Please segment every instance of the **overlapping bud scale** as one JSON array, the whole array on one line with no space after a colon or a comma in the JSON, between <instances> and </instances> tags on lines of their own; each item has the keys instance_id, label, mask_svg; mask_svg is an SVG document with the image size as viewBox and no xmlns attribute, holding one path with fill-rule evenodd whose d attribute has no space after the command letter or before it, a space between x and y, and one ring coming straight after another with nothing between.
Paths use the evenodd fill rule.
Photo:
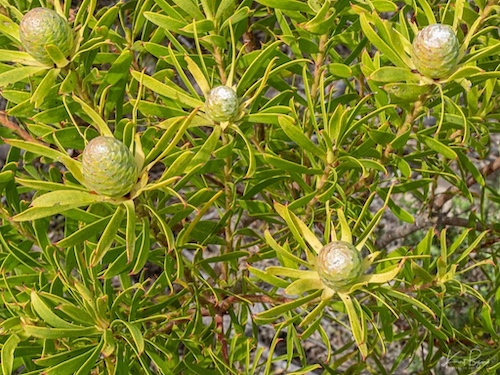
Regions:
<instances>
[{"instance_id":1,"label":"overlapping bud scale","mask_svg":"<svg viewBox=\"0 0 500 375\"><path fill-rule=\"evenodd\" d=\"M458 39L451 27L447 25L437 24L433 24L422 28L415 37L412 44L412 60L415 66L420 73L425 76L436 79L440 79L445 78L451 74L455 68L458 62L459 52L460 47Z\"/></svg>"},{"instance_id":2,"label":"overlapping bud scale","mask_svg":"<svg viewBox=\"0 0 500 375\"><path fill-rule=\"evenodd\" d=\"M362 273L362 259L360 253L355 246L350 243L343 241L334 241L324 246L320 251L317 260L317 271L324 284L336 291L343 291L347 289L358 280Z\"/></svg>"},{"instance_id":3,"label":"overlapping bud scale","mask_svg":"<svg viewBox=\"0 0 500 375\"><path fill-rule=\"evenodd\" d=\"M130 151L122 142L115 138L111 137L100 136L91 140L85 148L82 156L83 174L87 187L101 195L113 197L121 197L130 192L132 188L135 184L138 176L138 171L137 164L134 157Z\"/></svg>"}]
</instances>

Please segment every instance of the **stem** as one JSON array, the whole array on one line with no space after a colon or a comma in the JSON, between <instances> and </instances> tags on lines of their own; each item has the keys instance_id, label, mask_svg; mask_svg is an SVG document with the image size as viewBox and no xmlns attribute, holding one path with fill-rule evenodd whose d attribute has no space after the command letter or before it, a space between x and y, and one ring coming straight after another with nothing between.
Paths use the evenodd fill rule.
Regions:
<instances>
[{"instance_id":1,"label":"stem","mask_svg":"<svg viewBox=\"0 0 500 375\"><path fill-rule=\"evenodd\" d=\"M0 111L0 124L5 127L11 130L12 130L20 136L20 137L29 142L40 143L29 134L26 130L22 128L17 124L9 120L4 111Z\"/></svg>"},{"instance_id":2,"label":"stem","mask_svg":"<svg viewBox=\"0 0 500 375\"><path fill-rule=\"evenodd\" d=\"M218 68L222 86L223 85L225 85L227 81L227 77L224 66L224 61L219 47L215 47L214 52L214 58Z\"/></svg>"},{"instance_id":3,"label":"stem","mask_svg":"<svg viewBox=\"0 0 500 375\"><path fill-rule=\"evenodd\" d=\"M326 45L328 41L328 35L324 34L325 35L321 35L319 42L319 51L316 57L315 61L315 65L313 75L313 83L311 87L311 96L315 101L317 96L320 82L321 74L321 69L323 65L325 59L326 49Z\"/></svg>"},{"instance_id":4,"label":"stem","mask_svg":"<svg viewBox=\"0 0 500 375\"><path fill-rule=\"evenodd\" d=\"M223 169L224 177L224 183L225 205L225 212L229 212L232 208L232 198L233 194L231 186L232 180L232 159L229 155L225 160L224 171ZM232 252L233 248L232 240L233 236L231 225L231 221L230 218L228 222L225 226L225 241L226 243L222 253L226 254ZM228 266L227 262L223 262L221 272L221 279L227 281L228 277ZM223 132L221 137L224 146L228 144L228 140L227 135Z\"/></svg>"},{"instance_id":5,"label":"stem","mask_svg":"<svg viewBox=\"0 0 500 375\"><path fill-rule=\"evenodd\" d=\"M398 239L403 238L410 234L422 229L428 228L434 225L445 225L471 228L468 221L464 219L453 217L440 217L439 213L446 202L461 191L455 187L451 187L445 192L439 195L434 201L431 214L437 215L434 217L428 217L424 215L418 216L413 224L408 224L394 230L382 236L377 242L377 247L381 248L385 247L392 242ZM492 174L496 171L500 169L500 157L498 157L480 170L481 175L485 178ZM494 231L494 226L485 226L480 223L477 223L472 229L480 231L489 229ZM469 188L478 182L471 176L467 178L466 183Z\"/></svg>"},{"instance_id":6,"label":"stem","mask_svg":"<svg viewBox=\"0 0 500 375\"><path fill-rule=\"evenodd\" d=\"M422 109L422 105L425 99L426 98L421 98L421 100L416 101L413 106L411 112L407 113L403 125L398 129L396 137L398 137L403 134L409 129L411 128L416 118ZM391 144L388 144L384 152L384 158L388 158L390 154L393 150Z\"/></svg>"},{"instance_id":7,"label":"stem","mask_svg":"<svg viewBox=\"0 0 500 375\"><path fill-rule=\"evenodd\" d=\"M216 314L214 320L215 320L216 328L215 330L217 339L221 345L222 347L221 352L223 360L225 363L229 363L229 356L228 343L224 334L223 318L222 315Z\"/></svg>"}]
</instances>

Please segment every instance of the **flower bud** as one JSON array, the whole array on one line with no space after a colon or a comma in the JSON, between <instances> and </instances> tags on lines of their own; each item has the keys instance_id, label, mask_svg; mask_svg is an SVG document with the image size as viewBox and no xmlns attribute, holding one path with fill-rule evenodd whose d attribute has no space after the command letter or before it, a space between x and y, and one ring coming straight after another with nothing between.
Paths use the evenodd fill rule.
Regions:
<instances>
[{"instance_id":1,"label":"flower bud","mask_svg":"<svg viewBox=\"0 0 500 375\"><path fill-rule=\"evenodd\" d=\"M134 157L128 148L118 139L111 137L100 136L91 140L84 149L82 158L83 170L83 176L88 188L104 196L117 197L121 197L129 192L136 182L138 175L137 164Z\"/></svg>"},{"instance_id":2,"label":"flower bud","mask_svg":"<svg viewBox=\"0 0 500 375\"><path fill-rule=\"evenodd\" d=\"M421 29L413 40L412 49L412 60L419 72L427 77L440 79L449 76L456 66L458 62L459 50L459 42L452 28L448 25L436 24L432 24Z\"/></svg>"},{"instance_id":3,"label":"flower bud","mask_svg":"<svg viewBox=\"0 0 500 375\"><path fill-rule=\"evenodd\" d=\"M228 121L234 118L238 114L239 104L238 98L235 90L228 86L217 86L210 91L207 96L205 106L205 110L208 116L214 121L219 122Z\"/></svg>"},{"instance_id":4,"label":"flower bud","mask_svg":"<svg viewBox=\"0 0 500 375\"><path fill-rule=\"evenodd\" d=\"M26 51L35 59L45 64L52 65L53 61L45 49L45 46L52 44L58 47L65 57L69 55L73 45L73 34L67 20L51 9L38 7L31 10L24 15L20 23L19 30L19 34L21 42Z\"/></svg>"},{"instance_id":5,"label":"flower bud","mask_svg":"<svg viewBox=\"0 0 500 375\"><path fill-rule=\"evenodd\" d=\"M362 273L362 259L359 251L350 243L343 241L334 241L324 246L320 251L317 260L318 273L324 284L334 290L345 290L357 281Z\"/></svg>"}]
</instances>

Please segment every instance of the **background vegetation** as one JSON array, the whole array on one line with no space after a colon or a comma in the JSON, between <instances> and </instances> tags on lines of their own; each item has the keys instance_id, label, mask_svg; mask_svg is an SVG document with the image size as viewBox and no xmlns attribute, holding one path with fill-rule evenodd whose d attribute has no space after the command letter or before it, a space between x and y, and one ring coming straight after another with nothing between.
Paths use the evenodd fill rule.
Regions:
<instances>
[{"instance_id":1,"label":"background vegetation","mask_svg":"<svg viewBox=\"0 0 500 375\"><path fill-rule=\"evenodd\" d=\"M500 192L494 172L499 168L500 10L497 0L257 0L133 0L104 5L95 0L55 2L20 0L0 0L0 85L4 102L0 132L7 151L0 174L2 198L0 237L0 323L1 367L3 374L241 374L432 373L450 372L495 374L500 367L499 215ZM130 196L111 200L87 190L81 176L81 153L88 141L98 135L114 135L134 151L142 172ZM68 18L77 40L69 59L59 58L52 67L38 63L22 49L17 28L23 14L38 5L54 9ZM408 53L417 30L435 22L452 25L462 45L460 65L450 77L437 81L418 75ZM335 293L323 286L315 271L315 253L334 238L352 241L365 257L366 272L347 293ZM240 115L233 122L215 123L204 113L205 94L220 84L234 86L241 101Z\"/></svg>"}]
</instances>

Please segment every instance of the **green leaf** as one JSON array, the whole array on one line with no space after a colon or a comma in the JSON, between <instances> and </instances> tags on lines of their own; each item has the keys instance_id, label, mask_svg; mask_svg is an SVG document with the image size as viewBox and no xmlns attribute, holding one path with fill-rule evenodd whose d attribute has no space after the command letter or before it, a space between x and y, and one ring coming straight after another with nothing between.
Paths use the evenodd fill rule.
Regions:
<instances>
[{"instance_id":1,"label":"green leaf","mask_svg":"<svg viewBox=\"0 0 500 375\"><path fill-rule=\"evenodd\" d=\"M151 250L150 245L150 235L149 237L150 229L149 220L142 220L142 228L140 236L139 235L140 241L136 245L137 248L134 254L138 254L137 255L132 271L129 273L132 275L139 273L143 268L147 261Z\"/></svg>"},{"instance_id":2,"label":"green leaf","mask_svg":"<svg viewBox=\"0 0 500 375\"><path fill-rule=\"evenodd\" d=\"M31 303L35 311L40 317L46 323L53 327L57 328L78 329L83 327L68 322L61 318L53 312L51 308L46 304L36 291L31 291Z\"/></svg>"},{"instance_id":3,"label":"green leaf","mask_svg":"<svg viewBox=\"0 0 500 375\"><path fill-rule=\"evenodd\" d=\"M188 69L205 96L207 95L210 90L210 85L204 74L197 64L187 55L185 55L184 58L185 59L187 63Z\"/></svg>"},{"instance_id":4,"label":"green leaf","mask_svg":"<svg viewBox=\"0 0 500 375\"><path fill-rule=\"evenodd\" d=\"M191 108L201 108L205 105L200 101L192 97L181 89L177 87L172 84L168 85L164 84L152 77L142 73L136 71L132 71L132 75L138 82L142 82L143 85L153 91L160 95L164 96L173 100L178 103Z\"/></svg>"},{"instance_id":5,"label":"green leaf","mask_svg":"<svg viewBox=\"0 0 500 375\"><path fill-rule=\"evenodd\" d=\"M466 171L470 172L473 177L477 183L481 186L485 186L486 182L483 175L481 173L476 166L470 159L470 158L461 151L457 150L455 151L458 157L459 161L462 166L462 168Z\"/></svg>"},{"instance_id":6,"label":"green leaf","mask_svg":"<svg viewBox=\"0 0 500 375\"><path fill-rule=\"evenodd\" d=\"M81 366L74 374L75 375L85 375L89 374L92 370L92 369L96 367L96 362L97 364L100 354L101 356L101 351L104 344L103 340L100 341L100 342L95 348L87 359ZM60 375L60 371L53 374L56 375Z\"/></svg>"},{"instance_id":7,"label":"green leaf","mask_svg":"<svg viewBox=\"0 0 500 375\"><path fill-rule=\"evenodd\" d=\"M90 117L92 121L92 125L99 131L100 135L105 136L114 137L110 129L106 123L102 118L91 106L86 103L80 98L73 94L72 98L75 102L79 104L85 113Z\"/></svg>"},{"instance_id":8,"label":"green leaf","mask_svg":"<svg viewBox=\"0 0 500 375\"><path fill-rule=\"evenodd\" d=\"M318 279L318 273L313 270L306 270L293 268L289 268L280 266L271 266L266 268L266 272L271 275L277 275L285 277L293 278L298 279Z\"/></svg>"},{"instance_id":9,"label":"green leaf","mask_svg":"<svg viewBox=\"0 0 500 375\"><path fill-rule=\"evenodd\" d=\"M212 131L210 135L192 159L189 165L191 168L195 168L200 164L206 164L210 160L212 152L215 150L220 139L221 134L222 130L220 126L215 126Z\"/></svg>"},{"instance_id":10,"label":"green leaf","mask_svg":"<svg viewBox=\"0 0 500 375\"><path fill-rule=\"evenodd\" d=\"M249 266L248 265L248 270L257 277L261 280L269 284L277 287L286 288L290 283L278 277L271 275L264 271L260 269Z\"/></svg>"},{"instance_id":11,"label":"green leaf","mask_svg":"<svg viewBox=\"0 0 500 375\"><path fill-rule=\"evenodd\" d=\"M372 72L368 78L369 79L380 82L398 82L402 81L409 82L420 82L420 76L411 72L409 68L400 67L384 66Z\"/></svg>"},{"instance_id":12,"label":"green leaf","mask_svg":"<svg viewBox=\"0 0 500 375\"><path fill-rule=\"evenodd\" d=\"M287 222L288 226L295 238L302 247L306 249L304 238L314 251L318 254L324 245L320 242L317 238L313 232L294 214L285 206L275 202L274 206L279 215Z\"/></svg>"},{"instance_id":13,"label":"green leaf","mask_svg":"<svg viewBox=\"0 0 500 375\"><path fill-rule=\"evenodd\" d=\"M434 138L423 135L417 135L418 139L427 146L438 153L449 159L457 159L458 157L456 152L448 146L447 146L436 139Z\"/></svg>"},{"instance_id":14,"label":"green leaf","mask_svg":"<svg viewBox=\"0 0 500 375\"><path fill-rule=\"evenodd\" d=\"M374 29L370 25L368 21L367 17L365 13L361 13L359 17L360 22L363 32L373 45L389 59L392 63L398 67L404 68L408 68L408 66L403 60L400 56L401 52L404 54L404 51L396 51L384 41Z\"/></svg>"},{"instance_id":15,"label":"green leaf","mask_svg":"<svg viewBox=\"0 0 500 375\"><path fill-rule=\"evenodd\" d=\"M354 338L359 349L362 355L363 359L367 357L368 353L368 349L366 341L367 333L366 328L366 324L364 320L363 316L359 316L357 311L359 311L363 314L358 302L353 302L352 298L347 294L342 293L338 293L339 296L344 304L349 320Z\"/></svg>"},{"instance_id":16,"label":"green leaf","mask_svg":"<svg viewBox=\"0 0 500 375\"><path fill-rule=\"evenodd\" d=\"M247 171L245 175L245 178L251 178L255 172L256 168L256 162L254 153L252 145L250 141L243 131L237 126L236 125L232 125L229 127L239 134L238 135L243 139L244 143L245 141L246 148L248 152L248 166Z\"/></svg>"},{"instance_id":17,"label":"green leaf","mask_svg":"<svg viewBox=\"0 0 500 375\"><path fill-rule=\"evenodd\" d=\"M19 45L21 44L19 34L19 25L3 14L0 14L0 32Z\"/></svg>"},{"instance_id":18,"label":"green leaf","mask_svg":"<svg viewBox=\"0 0 500 375\"><path fill-rule=\"evenodd\" d=\"M114 241L117 233L120 227L126 212L125 207L121 205L117 207L117 208L108 224L104 230L100 239L91 255L90 262L90 266L93 267L100 261L109 249Z\"/></svg>"},{"instance_id":19,"label":"green leaf","mask_svg":"<svg viewBox=\"0 0 500 375\"><path fill-rule=\"evenodd\" d=\"M311 8L308 6L306 2L295 0L257 0L257 2L263 5L271 8L280 9L288 11L296 11L308 13L312 12Z\"/></svg>"},{"instance_id":20,"label":"green leaf","mask_svg":"<svg viewBox=\"0 0 500 375\"><path fill-rule=\"evenodd\" d=\"M281 316L287 312L297 308L309 302L318 297L322 293L319 291L314 293L286 303L283 303L279 305L262 312L258 313L254 319L260 319L277 318Z\"/></svg>"},{"instance_id":21,"label":"green leaf","mask_svg":"<svg viewBox=\"0 0 500 375\"><path fill-rule=\"evenodd\" d=\"M57 246L61 248L68 248L75 245L80 244L94 237L101 233L108 223L112 216L107 216L102 218L84 226L75 231L68 236L56 243Z\"/></svg>"},{"instance_id":22,"label":"green leaf","mask_svg":"<svg viewBox=\"0 0 500 375\"><path fill-rule=\"evenodd\" d=\"M141 331L139 327L135 324L124 321L117 321L115 322L120 322L125 325L128 330L129 331L136 346L134 349L138 354L139 355L143 353L145 345L143 336Z\"/></svg>"},{"instance_id":23,"label":"green leaf","mask_svg":"<svg viewBox=\"0 0 500 375\"><path fill-rule=\"evenodd\" d=\"M268 163L280 170L286 172L290 173L291 172L301 174L322 174L323 172L322 170L318 169L309 168L300 164L295 163L281 158L270 154L264 154L264 157Z\"/></svg>"},{"instance_id":24,"label":"green leaf","mask_svg":"<svg viewBox=\"0 0 500 375\"><path fill-rule=\"evenodd\" d=\"M298 279L293 282L285 289L285 293L291 295L299 295L311 290L323 289L324 285L319 277L314 279L312 278L306 278Z\"/></svg>"},{"instance_id":25,"label":"green leaf","mask_svg":"<svg viewBox=\"0 0 500 375\"><path fill-rule=\"evenodd\" d=\"M66 361L60 363L44 371L44 374L49 375L74 375L78 374L81 375L88 374L93 367L95 367L95 363L102 347L102 340L97 346L93 347L81 354L74 356L70 358Z\"/></svg>"},{"instance_id":26,"label":"green leaf","mask_svg":"<svg viewBox=\"0 0 500 375\"><path fill-rule=\"evenodd\" d=\"M434 12L432 8L427 1L428 0L416 0L423 10L426 17L427 17L428 25L437 23L436 19L434 15ZM416 8L416 12L418 13L419 9L420 8Z\"/></svg>"},{"instance_id":27,"label":"green leaf","mask_svg":"<svg viewBox=\"0 0 500 375\"><path fill-rule=\"evenodd\" d=\"M7 86L20 81L24 80L29 77L37 74L48 69L48 67L17 67L4 72L0 74L0 88Z\"/></svg>"},{"instance_id":28,"label":"green leaf","mask_svg":"<svg viewBox=\"0 0 500 375\"><path fill-rule=\"evenodd\" d=\"M463 78L467 78L474 74L479 74L484 73L484 71L478 67L474 66L462 66L457 70L450 76L445 80L442 82L451 82L454 80L458 80Z\"/></svg>"},{"instance_id":29,"label":"green leaf","mask_svg":"<svg viewBox=\"0 0 500 375\"><path fill-rule=\"evenodd\" d=\"M33 337L52 340L56 339L69 338L79 338L89 336L100 335L99 331L94 327L88 327L75 329L61 328L56 328L40 327L32 325L23 324L23 329L26 334Z\"/></svg>"},{"instance_id":30,"label":"green leaf","mask_svg":"<svg viewBox=\"0 0 500 375\"><path fill-rule=\"evenodd\" d=\"M408 103L416 101L422 95L431 93L432 89L432 85L424 85L413 83L395 83L384 85L382 88L390 95L391 101L398 103Z\"/></svg>"},{"instance_id":31,"label":"green leaf","mask_svg":"<svg viewBox=\"0 0 500 375\"><path fill-rule=\"evenodd\" d=\"M328 66L328 71L334 76L336 76L342 78L349 78L353 76L353 74L352 69L348 66L344 64L338 63L330 63Z\"/></svg>"},{"instance_id":32,"label":"green leaf","mask_svg":"<svg viewBox=\"0 0 500 375\"><path fill-rule=\"evenodd\" d=\"M44 156L54 160L59 160L67 155L59 151L46 146L40 143L38 143L13 139L5 139L5 142L14 147L20 148L30 152L36 155Z\"/></svg>"},{"instance_id":33,"label":"green leaf","mask_svg":"<svg viewBox=\"0 0 500 375\"><path fill-rule=\"evenodd\" d=\"M266 241L267 244L275 251L278 256L281 256L290 260L294 263L302 265L310 268L310 264L302 259L298 257L293 254L288 250L278 244L271 235L267 229L264 233L264 237Z\"/></svg>"},{"instance_id":34,"label":"green leaf","mask_svg":"<svg viewBox=\"0 0 500 375\"><path fill-rule=\"evenodd\" d=\"M21 340L17 334L11 334L3 344L2 346L0 358L1 358L1 367L3 375L11 375L13 371L13 367L15 358L15 351L17 347Z\"/></svg>"},{"instance_id":35,"label":"green leaf","mask_svg":"<svg viewBox=\"0 0 500 375\"><path fill-rule=\"evenodd\" d=\"M278 118L279 124L287 136L298 145L305 150L322 159L326 158L325 157L325 152L317 145L312 142L304 133L300 128L292 123L286 116L281 116Z\"/></svg>"},{"instance_id":36,"label":"green leaf","mask_svg":"<svg viewBox=\"0 0 500 375\"><path fill-rule=\"evenodd\" d=\"M134 251L136 240L135 223L136 225L136 217L134 201L132 200L128 200L123 203L126 211L126 248L127 258L130 263L134 257Z\"/></svg>"},{"instance_id":37,"label":"green leaf","mask_svg":"<svg viewBox=\"0 0 500 375\"><path fill-rule=\"evenodd\" d=\"M331 12L331 5L330 1L325 1L320 9L313 18L302 26L302 28L314 34L322 35L327 33L334 25L333 21L335 16L336 16L334 12Z\"/></svg>"},{"instance_id":38,"label":"green leaf","mask_svg":"<svg viewBox=\"0 0 500 375\"><path fill-rule=\"evenodd\" d=\"M434 318L436 317L435 313L426 305L415 298L406 294L393 289L389 287L382 287L383 293L384 293L395 298L415 306L422 310L427 312L428 313Z\"/></svg>"},{"instance_id":39,"label":"green leaf","mask_svg":"<svg viewBox=\"0 0 500 375\"><path fill-rule=\"evenodd\" d=\"M449 336L448 332L447 332L440 327L436 327L428 318L423 316L419 311L415 309L411 306L408 306L407 308L412 317L413 317L432 333L435 336L440 339L445 341L448 340Z\"/></svg>"},{"instance_id":40,"label":"green leaf","mask_svg":"<svg viewBox=\"0 0 500 375\"><path fill-rule=\"evenodd\" d=\"M106 201L106 198L88 193L72 190L61 190L47 193L33 200L30 208L13 217L14 221L29 221L61 213L70 209L89 205L93 203Z\"/></svg>"},{"instance_id":41,"label":"green leaf","mask_svg":"<svg viewBox=\"0 0 500 375\"><path fill-rule=\"evenodd\" d=\"M44 46L44 48L52 60L56 65L59 68L63 68L69 64L69 62L66 58L66 57L61 51L57 45L51 44L49 44Z\"/></svg>"},{"instance_id":42,"label":"green leaf","mask_svg":"<svg viewBox=\"0 0 500 375\"><path fill-rule=\"evenodd\" d=\"M454 263L457 264L461 262L468 257L471 252L478 247L484 237L488 232L489 231L485 231L481 233L480 233L468 247L461 253L459 257Z\"/></svg>"},{"instance_id":43,"label":"green leaf","mask_svg":"<svg viewBox=\"0 0 500 375\"><path fill-rule=\"evenodd\" d=\"M278 48L281 44L281 41L275 41L259 52L254 58L243 74L238 83L237 92L239 96L242 96L247 88L251 86L254 82L255 78L261 69L259 69L267 65L272 56L278 54Z\"/></svg>"},{"instance_id":44,"label":"green leaf","mask_svg":"<svg viewBox=\"0 0 500 375\"><path fill-rule=\"evenodd\" d=\"M39 108L40 107L52 88L60 72L60 69L50 69L40 83L31 97L30 102L35 104L35 107Z\"/></svg>"}]
</instances>

